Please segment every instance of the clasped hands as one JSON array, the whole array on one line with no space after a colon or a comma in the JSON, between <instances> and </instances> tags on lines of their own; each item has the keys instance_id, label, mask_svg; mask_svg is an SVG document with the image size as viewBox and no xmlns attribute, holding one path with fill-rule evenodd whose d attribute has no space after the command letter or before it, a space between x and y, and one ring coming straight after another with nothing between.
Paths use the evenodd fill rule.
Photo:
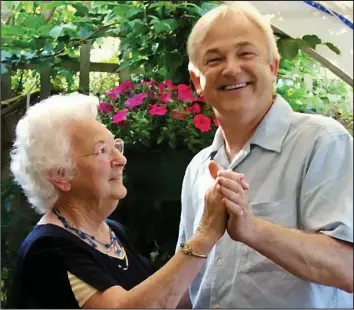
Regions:
<instances>
[{"instance_id":1,"label":"clasped hands","mask_svg":"<svg viewBox=\"0 0 354 310\"><path fill-rule=\"evenodd\" d=\"M250 187L245 180L243 175L230 170L221 170L215 161L209 162L209 170L210 174L215 181L214 185L209 188L205 195L205 205L201 223L204 228L209 230L212 229L214 233L220 237L224 234L226 229L229 235L233 240L248 243L254 236L256 232L256 219L250 211L248 205L246 194L246 190Z\"/></svg>"}]
</instances>

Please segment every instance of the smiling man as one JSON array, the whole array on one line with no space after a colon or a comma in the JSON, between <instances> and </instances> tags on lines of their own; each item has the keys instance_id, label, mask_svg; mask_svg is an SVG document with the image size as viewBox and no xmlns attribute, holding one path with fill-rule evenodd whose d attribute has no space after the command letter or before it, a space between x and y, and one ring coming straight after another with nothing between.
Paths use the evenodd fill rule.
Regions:
<instances>
[{"instance_id":1,"label":"smiling man","mask_svg":"<svg viewBox=\"0 0 354 310\"><path fill-rule=\"evenodd\" d=\"M191 77L196 89L213 108L220 125L212 144L194 157L186 170L182 190L182 208L178 246L190 237L197 228L203 210L205 190L215 182L219 182L221 194L233 193L237 203L225 203L229 215L227 232L212 250L202 270L197 276L180 305L186 307L189 300L194 308L352 308L353 301L353 139L346 129L333 119L318 115L309 115L294 112L285 100L273 92L279 64L279 55L271 27L254 7L240 1L230 4L223 4L204 15L195 25L188 40L188 49ZM229 179L236 173L242 174L249 185L249 190L234 185ZM210 160L216 161L222 171L216 181L209 175L208 166Z\"/></svg>"}]
</instances>

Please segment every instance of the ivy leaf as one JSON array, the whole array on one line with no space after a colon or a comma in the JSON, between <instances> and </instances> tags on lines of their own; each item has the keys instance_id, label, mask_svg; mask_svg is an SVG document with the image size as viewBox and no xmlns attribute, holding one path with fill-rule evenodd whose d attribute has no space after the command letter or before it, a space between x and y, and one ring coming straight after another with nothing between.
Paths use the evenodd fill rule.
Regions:
<instances>
[{"instance_id":1,"label":"ivy leaf","mask_svg":"<svg viewBox=\"0 0 354 310\"><path fill-rule=\"evenodd\" d=\"M315 35L306 35L302 37L302 40L306 41L309 45L310 48L315 49L316 45L320 44L322 43L321 39L317 38L319 37Z\"/></svg>"},{"instance_id":2,"label":"ivy leaf","mask_svg":"<svg viewBox=\"0 0 354 310\"><path fill-rule=\"evenodd\" d=\"M11 37L13 35L25 35L26 33L25 29L23 27L19 27L11 26L4 24L2 24L2 36L4 37L8 36Z\"/></svg>"},{"instance_id":3,"label":"ivy leaf","mask_svg":"<svg viewBox=\"0 0 354 310\"><path fill-rule=\"evenodd\" d=\"M177 24L176 20L172 19L165 19L167 20L163 20L157 21L159 20L154 20L152 21L154 29L157 35L158 34L165 32L169 32L172 31L177 28L178 24Z\"/></svg>"},{"instance_id":4,"label":"ivy leaf","mask_svg":"<svg viewBox=\"0 0 354 310\"><path fill-rule=\"evenodd\" d=\"M24 9L26 12L27 13L32 13L33 9L33 5L34 5L33 1L22 1L22 5Z\"/></svg>"},{"instance_id":5,"label":"ivy leaf","mask_svg":"<svg viewBox=\"0 0 354 310\"><path fill-rule=\"evenodd\" d=\"M337 47L333 44L329 42L325 42L324 45L325 45L332 51L336 54L339 55L341 55L341 52L338 47Z\"/></svg>"},{"instance_id":6,"label":"ivy leaf","mask_svg":"<svg viewBox=\"0 0 354 310\"><path fill-rule=\"evenodd\" d=\"M49 34L52 38L56 39L62 35L64 30L67 29L73 30L75 31L77 27L75 25L69 24L64 24L62 25L53 27L53 28L49 33Z\"/></svg>"},{"instance_id":7,"label":"ivy leaf","mask_svg":"<svg viewBox=\"0 0 354 310\"><path fill-rule=\"evenodd\" d=\"M293 39L282 39L282 38L277 41L277 43L279 52L282 57L286 59L292 59L296 57L298 53L299 49L299 46L297 41Z\"/></svg>"},{"instance_id":8,"label":"ivy leaf","mask_svg":"<svg viewBox=\"0 0 354 310\"><path fill-rule=\"evenodd\" d=\"M83 17L87 16L89 12L88 8L80 3L76 2L77 3L73 2L72 1L71 6L72 6L76 9L75 16Z\"/></svg>"}]
</instances>

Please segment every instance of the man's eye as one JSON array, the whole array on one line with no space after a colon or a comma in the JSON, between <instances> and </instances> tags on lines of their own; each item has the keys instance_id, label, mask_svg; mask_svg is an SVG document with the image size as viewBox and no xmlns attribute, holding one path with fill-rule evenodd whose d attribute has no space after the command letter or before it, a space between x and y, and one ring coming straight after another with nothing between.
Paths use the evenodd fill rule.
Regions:
<instances>
[{"instance_id":1,"label":"man's eye","mask_svg":"<svg viewBox=\"0 0 354 310\"><path fill-rule=\"evenodd\" d=\"M212 58L207 61L207 63L214 63L222 60L220 59L222 58L216 57L214 58Z\"/></svg>"},{"instance_id":2,"label":"man's eye","mask_svg":"<svg viewBox=\"0 0 354 310\"><path fill-rule=\"evenodd\" d=\"M243 57L248 56L254 55L254 53L250 52L243 52L239 53L239 56Z\"/></svg>"}]
</instances>

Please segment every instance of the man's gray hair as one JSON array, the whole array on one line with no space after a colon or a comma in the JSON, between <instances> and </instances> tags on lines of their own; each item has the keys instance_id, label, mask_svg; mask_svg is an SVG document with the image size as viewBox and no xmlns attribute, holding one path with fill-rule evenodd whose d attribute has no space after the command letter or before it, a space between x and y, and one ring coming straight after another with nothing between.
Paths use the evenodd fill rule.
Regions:
<instances>
[{"instance_id":1,"label":"man's gray hair","mask_svg":"<svg viewBox=\"0 0 354 310\"><path fill-rule=\"evenodd\" d=\"M216 24L219 20L231 15L237 14L241 14L252 22L261 29L265 36L268 44L269 54L270 61L279 60L280 58L273 31L269 22L256 8L247 2L243 1L232 2L224 3L212 9L200 18L194 26L189 36L187 43L187 51L190 63L189 66L189 70L194 72L199 76L198 72L199 68L197 53L200 45L209 31L213 26L217 26Z\"/></svg>"}]
</instances>

